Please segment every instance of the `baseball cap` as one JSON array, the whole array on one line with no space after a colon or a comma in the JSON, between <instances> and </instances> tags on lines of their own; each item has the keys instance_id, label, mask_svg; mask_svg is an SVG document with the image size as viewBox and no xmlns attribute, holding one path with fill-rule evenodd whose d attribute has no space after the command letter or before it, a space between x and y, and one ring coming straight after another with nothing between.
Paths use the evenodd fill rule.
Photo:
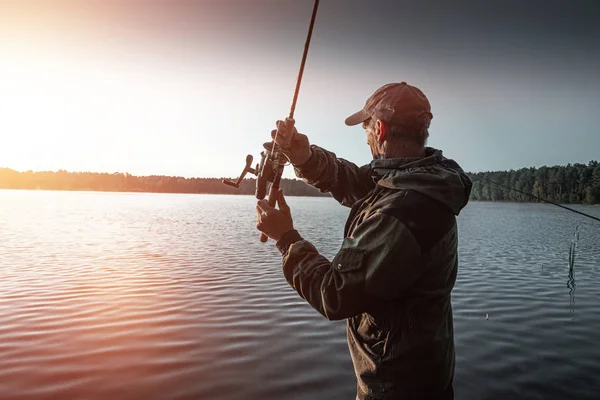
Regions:
<instances>
[{"instance_id":1,"label":"baseball cap","mask_svg":"<svg viewBox=\"0 0 600 400\"><path fill-rule=\"evenodd\" d=\"M385 122L413 126L418 127L428 123L433 118L429 101L421 90L404 82L399 83L390 83L383 86L376 90L367 100L363 109L346 118L345 124L349 126L357 125L372 117L375 117Z\"/></svg>"}]
</instances>

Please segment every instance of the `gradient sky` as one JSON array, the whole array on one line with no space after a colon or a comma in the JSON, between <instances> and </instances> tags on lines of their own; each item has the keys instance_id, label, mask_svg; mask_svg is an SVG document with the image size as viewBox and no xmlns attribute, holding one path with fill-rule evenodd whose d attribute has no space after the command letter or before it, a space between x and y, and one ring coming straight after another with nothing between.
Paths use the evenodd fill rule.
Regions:
<instances>
[{"instance_id":1,"label":"gradient sky","mask_svg":"<svg viewBox=\"0 0 600 400\"><path fill-rule=\"evenodd\" d=\"M237 176L248 152L257 158L276 120L288 115L313 4L312 0L164 1L97 0L47 1L0 1L0 166L21 170L65 170L210 177ZM298 129L313 142L361 165L372 158L361 127L345 127L344 118L361 108L369 95L384 83L405 81L421 88L430 99L434 116L429 143L471 172L584 162L600 157L600 1L375 1L321 0L295 115ZM294 177L289 168L284 176Z\"/></svg>"}]
</instances>

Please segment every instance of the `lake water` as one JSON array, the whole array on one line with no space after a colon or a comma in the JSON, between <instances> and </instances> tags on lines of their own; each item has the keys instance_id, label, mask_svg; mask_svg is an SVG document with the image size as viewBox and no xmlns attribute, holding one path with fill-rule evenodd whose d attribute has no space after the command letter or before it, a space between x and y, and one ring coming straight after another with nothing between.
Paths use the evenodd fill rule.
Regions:
<instances>
[{"instance_id":1,"label":"lake water","mask_svg":"<svg viewBox=\"0 0 600 400\"><path fill-rule=\"evenodd\" d=\"M291 289L281 274L281 257L272 242L260 244L255 226L255 198L246 196L30 191L0 191L0 399L71 399L354 399L355 380L345 338L345 323L326 321ZM457 360L455 391L458 399L600 399L600 223L550 205L470 203L459 217L460 267L453 298ZM331 260L342 243L343 226L350 210L338 205L332 198L288 198L298 231ZM573 274L568 273L569 247L577 224L580 236ZM600 217L600 207L574 206L578 209Z\"/></svg>"}]
</instances>

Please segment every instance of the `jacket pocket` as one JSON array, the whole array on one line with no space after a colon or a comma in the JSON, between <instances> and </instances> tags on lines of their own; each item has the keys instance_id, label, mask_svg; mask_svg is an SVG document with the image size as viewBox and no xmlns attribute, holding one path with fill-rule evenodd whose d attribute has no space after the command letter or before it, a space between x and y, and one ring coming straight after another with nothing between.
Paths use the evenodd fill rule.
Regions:
<instances>
[{"instance_id":1,"label":"jacket pocket","mask_svg":"<svg viewBox=\"0 0 600 400\"><path fill-rule=\"evenodd\" d=\"M341 249L335 257L332 263L335 269L340 273L344 273L357 270L361 268L364 263L366 256L366 252L363 250L351 248Z\"/></svg>"},{"instance_id":2,"label":"jacket pocket","mask_svg":"<svg viewBox=\"0 0 600 400\"><path fill-rule=\"evenodd\" d=\"M376 323L372 315L365 313L353 318L352 321L353 328L356 334L356 338L361 344L366 353L369 354L371 359L375 362L380 362L387 352L389 337L389 331L386 329L379 326Z\"/></svg>"}]
</instances>

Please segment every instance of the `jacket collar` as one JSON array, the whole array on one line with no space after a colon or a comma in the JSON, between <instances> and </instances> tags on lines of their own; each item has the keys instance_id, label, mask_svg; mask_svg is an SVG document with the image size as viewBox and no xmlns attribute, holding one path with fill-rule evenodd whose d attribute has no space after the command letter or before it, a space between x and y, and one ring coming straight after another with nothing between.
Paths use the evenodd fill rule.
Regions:
<instances>
[{"instance_id":1,"label":"jacket collar","mask_svg":"<svg viewBox=\"0 0 600 400\"><path fill-rule=\"evenodd\" d=\"M381 158L372 160L370 164L371 168L375 175L380 177L390 170L406 169L424 167L441 163L444 159L441 150L435 149L430 147L426 147L424 157L393 158Z\"/></svg>"}]
</instances>

